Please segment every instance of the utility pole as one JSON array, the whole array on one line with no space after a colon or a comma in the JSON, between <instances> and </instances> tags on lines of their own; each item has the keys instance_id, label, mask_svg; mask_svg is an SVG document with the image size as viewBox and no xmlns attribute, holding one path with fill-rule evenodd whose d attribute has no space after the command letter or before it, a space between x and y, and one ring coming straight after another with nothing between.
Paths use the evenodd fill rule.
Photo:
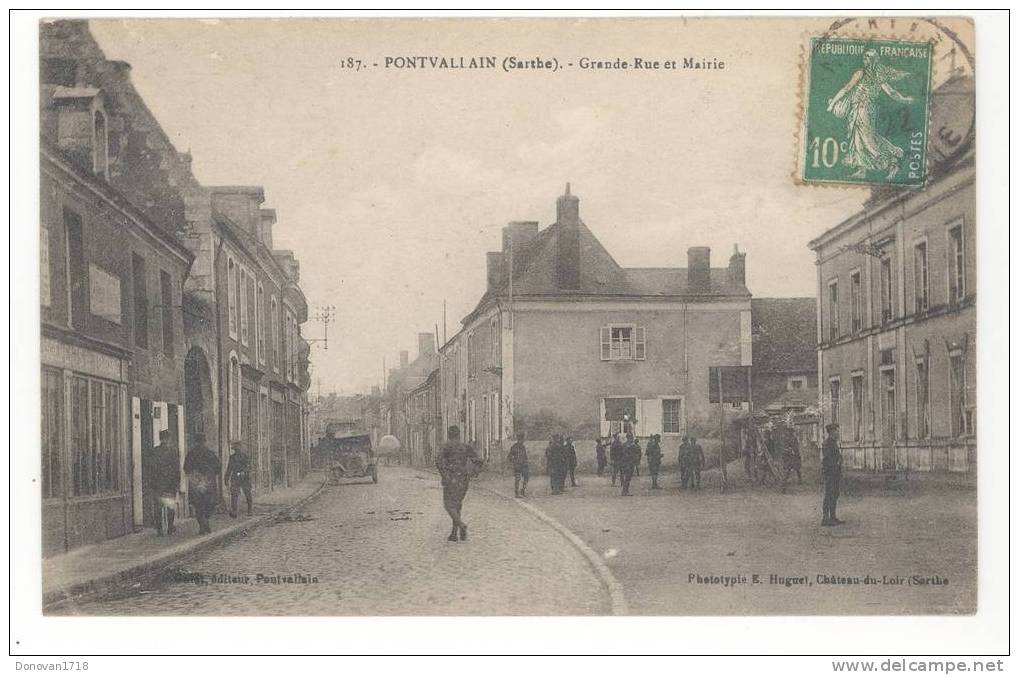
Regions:
<instances>
[{"instance_id":1,"label":"utility pole","mask_svg":"<svg viewBox=\"0 0 1019 675\"><path fill-rule=\"evenodd\" d=\"M335 316L336 308L334 305L327 305L318 307L315 319L323 324L324 330L324 336L320 339L307 339L308 342L322 342L324 349L328 350L328 326Z\"/></svg>"}]
</instances>

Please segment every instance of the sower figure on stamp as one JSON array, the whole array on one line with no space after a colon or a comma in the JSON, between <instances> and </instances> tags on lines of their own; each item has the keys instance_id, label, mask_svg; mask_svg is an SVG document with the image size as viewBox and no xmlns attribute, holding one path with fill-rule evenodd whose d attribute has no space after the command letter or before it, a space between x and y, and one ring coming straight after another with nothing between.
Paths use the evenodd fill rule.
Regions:
<instances>
[{"instance_id":1,"label":"sower figure on stamp","mask_svg":"<svg viewBox=\"0 0 1019 675\"><path fill-rule=\"evenodd\" d=\"M253 503L250 473L250 460L248 456L243 450L240 442L235 442L231 444L232 453L229 458L226 471L226 482L230 490L230 517L236 518L240 492L243 490L247 506L247 515L251 516L253 512Z\"/></svg>"},{"instance_id":2,"label":"sower figure on stamp","mask_svg":"<svg viewBox=\"0 0 1019 675\"><path fill-rule=\"evenodd\" d=\"M833 423L826 426L827 437L824 442L822 453L822 475L824 482L824 495L822 507L822 526L838 525L844 522L836 517L836 508L839 495L842 469L842 457L839 445L839 428L837 424Z\"/></svg>"},{"instance_id":3,"label":"sower figure on stamp","mask_svg":"<svg viewBox=\"0 0 1019 675\"><path fill-rule=\"evenodd\" d=\"M206 445L206 439L204 434L196 434L196 447L187 454L183 468L188 480L188 493L198 521L200 534L206 534L211 532L209 519L215 507L220 478L221 464L220 460Z\"/></svg>"},{"instance_id":4,"label":"sower figure on stamp","mask_svg":"<svg viewBox=\"0 0 1019 675\"><path fill-rule=\"evenodd\" d=\"M181 472L178 448L172 442L170 430L160 430L160 445L153 449L151 464L152 483L156 499L156 522L157 532L161 535L175 533L175 516L177 496L180 488L180 476Z\"/></svg>"},{"instance_id":5,"label":"sower figure on stamp","mask_svg":"<svg viewBox=\"0 0 1019 675\"><path fill-rule=\"evenodd\" d=\"M436 467L440 475L443 489L443 504L452 521L452 529L447 541L467 540L467 525L462 519L462 504L468 489L470 478L477 475L482 463L474 449L460 441L460 429L455 425L449 427L447 431L448 440L439 451L436 461Z\"/></svg>"},{"instance_id":6,"label":"sower figure on stamp","mask_svg":"<svg viewBox=\"0 0 1019 675\"><path fill-rule=\"evenodd\" d=\"M645 453L647 459L648 469L652 479L652 489L659 489L658 480L663 453L660 446L660 435L655 434L651 436Z\"/></svg>"},{"instance_id":7,"label":"sower figure on stamp","mask_svg":"<svg viewBox=\"0 0 1019 675\"><path fill-rule=\"evenodd\" d=\"M514 472L514 493L516 497L522 497L526 496L526 489L529 478L529 470L527 453L523 433L518 433L516 437L516 441L511 447L508 454L508 461Z\"/></svg>"}]
</instances>

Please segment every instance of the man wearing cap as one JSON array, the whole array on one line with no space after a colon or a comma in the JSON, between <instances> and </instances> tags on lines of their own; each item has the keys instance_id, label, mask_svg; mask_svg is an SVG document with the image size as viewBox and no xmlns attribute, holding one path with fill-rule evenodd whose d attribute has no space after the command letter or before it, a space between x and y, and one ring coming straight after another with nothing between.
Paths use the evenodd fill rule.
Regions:
<instances>
[{"instance_id":1,"label":"man wearing cap","mask_svg":"<svg viewBox=\"0 0 1019 675\"><path fill-rule=\"evenodd\" d=\"M529 479L529 468L526 447L523 433L517 433L516 442L511 446L508 455L508 461L512 468L514 473L514 491L515 497L525 497L527 484Z\"/></svg>"},{"instance_id":2,"label":"man wearing cap","mask_svg":"<svg viewBox=\"0 0 1019 675\"><path fill-rule=\"evenodd\" d=\"M827 437L824 442L822 453L822 474L824 482L824 495L822 507L822 526L832 526L844 523L836 515L836 508L839 495L842 469L842 457L839 446L839 425L832 423L826 426Z\"/></svg>"},{"instance_id":3,"label":"man wearing cap","mask_svg":"<svg viewBox=\"0 0 1019 675\"><path fill-rule=\"evenodd\" d=\"M443 489L443 504L452 521L452 530L447 541L465 541L467 537L467 527L461 516L463 501L467 492L470 478L477 475L482 463L480 459L473 448L461 442L459 426L449 426L447 433L448 440L439 451L436 461L436 467L440 475Z\"/></svg>"},{"instance_id":4,"label":"man wearing cap","mask_svg":"<svg viewBox=\"0 0 1019 675\"><path fill-rule=\"evenodd\" d=\"M652 479L652 489L660 489L658 482L658 478L663 455L660 445L660 435L654 433L648 442L647 448L645 454L647 459L648 469Z\"/></svg>"}]
</instances>

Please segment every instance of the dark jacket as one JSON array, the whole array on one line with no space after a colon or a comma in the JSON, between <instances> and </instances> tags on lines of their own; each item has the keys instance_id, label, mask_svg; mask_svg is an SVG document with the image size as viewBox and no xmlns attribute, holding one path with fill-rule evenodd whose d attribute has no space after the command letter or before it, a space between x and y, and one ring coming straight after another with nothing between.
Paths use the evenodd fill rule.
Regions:
<instances>
[{"instance_id":1,"label":"dark jacket","mask_svg":"<svg viewBox=\"0 0 1019 675\"><path fill-rule=\"evenodd\" d=\"M825 477L837 477L841 476L842 466L842 455L838 443L830 436L824 441L822 453L822 475Z\"/></svg>"},{"instance_id":2,"label":"dark jacket","mask_svg":"<svg viewBox=\"0 0 1019 675\"><path fill-rule=\"evenodd\" d=\"M611 444L610 449L610 460L613 464L618 465L623 464L624 446L619 439L614 439Z\"/></svg>"},{"instance_id":3,"label":"dark jacket","mask_svg":"<svg viewBox=\"0 0 1019 675\"><path fill-rule=\"evenodd\" d=\"M645 454L649 466L655 466L660 465L663 455L660 445L657 441L653 440L648 442L648 445Z\"/></svg>"},{"instance_id":4,"label":"dark jacket","mask_svg":"<svg viewBox=\"0 0 1019 675\"><path fill-rule=\"evenodd\" d=\"M226 472L226 482L229 484L244 485L250 485L250 460L246 453L239 451L232 454L228 461Z\"/></svg>"},{"instance_id":5,"label":"dark jacket","mask_svg":"<svg viewBox=\"0 0 1019 675\"><path fill-rule=\"evenodd\" d=\"M690 462L690 467L697 469L702 469L704 466L706 461L703 449L699 443L694 443L689 446Z\"/></svg>"},{"instance_id":6,"label":"dark jacket","mask_svg":"<svg viewBox=\"0 0 1019 675\"><path fill-rule=\"evenodd\" d=\"M566 443L563 447L563 451L566 467L576 468L578 462L576 450L572 442L570 443Z\"/></svg>"},{"instance_id":7,"label":"dark jacket","mask_svg":"<svg viewBox=\"0 0 1019 675\"><path fill-rule=\"evenodd\" d=\"M511 466L515 468L521 468L528 465L528 459L526 447L523 441L518 441L510 447L508 455L508 460Z\"/></svg>"},{"instance_id":8,"label":"dark jacket","mask_svg":"<svg viewBox=\"0 0 1019 675\"><path fill-rule=\"evenodd\" d=\"M473 448L459 441L447 441L439 451L435 465L443 480L443 484L450 482L464 482L478 473L482 462Z\"/></svg>"},{"instance_id":9,"label":"dark jacket","mask_svg":"<svg viewBox=\"0 0 1019 675\"><path fill-rule=\"evenodd\" d=\"M221 463L217 456L207 447L201 446L187 453L183 469L189 480L189 489L201 491L213 491L218 483L221 467Z\"/></svg>"},{"instance_id":10,"label":"dark jacket","mask_svg":"<svg viewBox=\"0 0 1019 675\"><path fill-rule=\"evenodd\" d=\"M152 485L158 495L176 494L179 490L180 484L180 470L178 450L175 446L164 444L153 448L150 466Z\"/></svg>"}]
</instances>

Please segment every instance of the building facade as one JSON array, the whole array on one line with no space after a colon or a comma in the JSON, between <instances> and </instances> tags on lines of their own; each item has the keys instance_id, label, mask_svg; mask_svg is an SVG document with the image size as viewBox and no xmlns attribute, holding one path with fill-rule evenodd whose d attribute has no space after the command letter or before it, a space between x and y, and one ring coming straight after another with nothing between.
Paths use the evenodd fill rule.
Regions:
<instances>
[{"instance_id":1,"label":"building facade","mask_svg":"<svg viewBox=\"0 0 1019 675\"><path fill-rule=\"evenodd\" d=\"M261 207L261 189L205 188L192 176L190 154L177 151L130 81L130 65L106 59L83 20L40 23L42 407L43 546L45 555L155 525L154 497L145 460L166 429L182 461L201 433L226 464L230 440L243 440L258 461L271 432L268 401L279 399L278 473L259 465L263 486L295 481L307 470L306 393L309 384L307 343L300 338L300 326L307 318L307 305L300 290L297 263L290 251L272 251L271 228L276 213ZM188 517L187 481L183 479L177 512ZM229 220L239 205L250 209L238 225ZM272 297L278 305L279 322L272 324ZM278 367L268 358L275 345L279 355Z\"/></svg>"},{"instance_id":2,"label":"building facade","mask_svg":"<svg viewBox=\"0 0 1019 675\"><path fill-rule=\"evenodd\" d=\"M817 286L818 386L824 422L839 422L846 467L867 470L972 472L976 464L976 268L975 171L973 147L964 147L931 167L931 180L924 190L888 193L876 190L864 209L812 241L810 246L817 256ZM972 95L971 81L949 81L947 86Z\"/></svg>"},{"instance_id":3,"label":"building facade","mask_svg":"<svg viewBox=\"0 0 1019 675\"><path fill-rule=\"evenodd\" d=\"M624 416L634 421L637 435L662 434L664 452L675 454L682 436L689 433L704 439L706 449L719 444L723 417L744 412L746 404L726 404L729 410L709 402L709 366L751 366L752 358L750 293L745 286L745 254L734 252L727 267L711 268L708 248L692 247L687 250L687 267L645 269L620 267L580 219L579 198L567 192L557 200L557 222L541 230L537 222L512 222L503 230L503 250L488 254L488 289L456 334L441 348L440 403L443 429L455 423L484 458L502 464L511 437L522 431L538 458L550 432L572 435L582 461L593 459L595 439L623 430Z\"/></svg>"}]
</instances>

